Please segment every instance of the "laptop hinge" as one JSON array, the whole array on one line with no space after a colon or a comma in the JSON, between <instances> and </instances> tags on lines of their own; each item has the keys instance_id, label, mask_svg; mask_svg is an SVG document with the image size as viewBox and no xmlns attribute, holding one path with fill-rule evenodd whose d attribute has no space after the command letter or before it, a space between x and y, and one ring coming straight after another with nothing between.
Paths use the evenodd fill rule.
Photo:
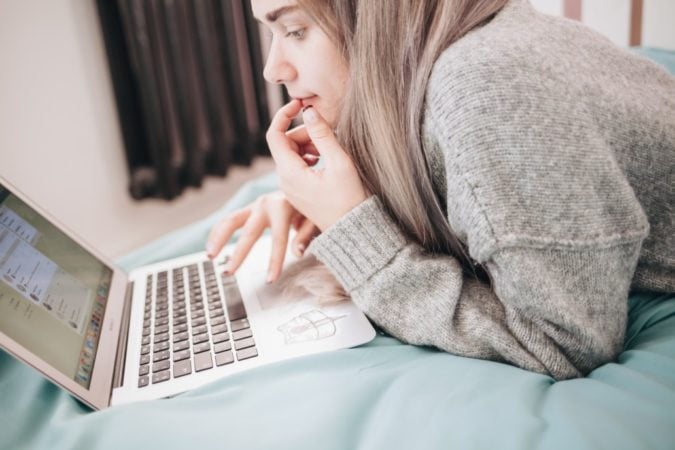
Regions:
<instances>
[{"instance_id":1,"label":"laptop hinge","mask_svg":"<svg viewBox=\"0 0 675 450\"><path fill-rule=\"evenodd\" d=\"M115 364L115 368L113 376L113 389L121 386L124 372L128 339L131 308L131 300L133 292L134 284L133 282L129 282L126 291L122 319L120 326L120 335L118 340Z\"/></svg>"}]
</instances>

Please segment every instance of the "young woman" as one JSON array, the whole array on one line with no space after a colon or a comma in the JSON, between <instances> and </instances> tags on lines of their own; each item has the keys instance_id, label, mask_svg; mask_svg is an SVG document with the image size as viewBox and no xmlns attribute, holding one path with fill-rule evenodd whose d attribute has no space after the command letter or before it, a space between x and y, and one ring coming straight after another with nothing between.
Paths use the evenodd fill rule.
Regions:
<instances>
[{"instance_id":1,"label":"young woman","mask_svg":"<svg viewBox=\"0 0 675 450\"><path fill-rule=\"evenodd\" d=\"M578 377L615 358L623 347L629 289L675 292L675 230L673 224L675 148L675 79L660 67L616 46L576 22L541 15L525 0L252 0L254 14L273 34L265 74L268 81L285 85L293 100L275 115L267 135L282 189L233 214L213 229L206 250L214 256L237 229L244 228L228 269L234 272L265 228L270 227L274 241L269 281L279 277L291 225L299 230L292 245L316 257L360 307L378 326L407 343L434 346L457 355L501 361L560 379ZM292 119L302 111L304 126L288 131ZM320 157L322 169L311 167Z\"/></svg>"}]
</instances>

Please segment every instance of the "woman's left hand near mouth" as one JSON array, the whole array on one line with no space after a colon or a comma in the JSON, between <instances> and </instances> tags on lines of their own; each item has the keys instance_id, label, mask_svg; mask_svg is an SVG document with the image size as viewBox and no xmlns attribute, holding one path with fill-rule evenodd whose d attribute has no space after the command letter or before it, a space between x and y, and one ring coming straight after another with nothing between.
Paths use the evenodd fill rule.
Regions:
<instances>
[{"instance_id":1,"label":"woman's left hand near mouth","mask_svg":"<svg viewBox=\"0 0 675 450\"><path fill-rule=\"evenodd\" d=\"M278 111L275 115L266 136L271 153L275 161L281 189L291 204L322 231L329 227L354 208L369 197L351 159L337 141L332 129L315 108L311 106L303 109L304 131L302 127L287 131L293 119L300 112L302 106L300 100L293 100ZM302 150L309 147L317 152L325 165L319 169L310 168L316 163Z\"/></svg>"}]
</instances>

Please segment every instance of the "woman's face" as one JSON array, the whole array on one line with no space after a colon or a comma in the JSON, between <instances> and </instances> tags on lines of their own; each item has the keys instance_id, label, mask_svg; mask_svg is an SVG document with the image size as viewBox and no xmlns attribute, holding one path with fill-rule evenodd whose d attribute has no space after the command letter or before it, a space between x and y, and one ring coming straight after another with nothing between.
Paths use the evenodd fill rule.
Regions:
<instances>
[{"instance_id":1,"label":"woman's face","mask_svg":"<svg viewBox=\"0 0 675 450\"><path fill-rule=\"evenodd\" d=\"M304 105L313 105L329 123L335 125L348 77L348 70L335 45L314 21L292 0L251 0L253 13L257 20L264 24L271 31L272 39L271 46L264 70L264 77L269 83L284 84L290 97L303 100Z\"/></svg>"}]
</instances>

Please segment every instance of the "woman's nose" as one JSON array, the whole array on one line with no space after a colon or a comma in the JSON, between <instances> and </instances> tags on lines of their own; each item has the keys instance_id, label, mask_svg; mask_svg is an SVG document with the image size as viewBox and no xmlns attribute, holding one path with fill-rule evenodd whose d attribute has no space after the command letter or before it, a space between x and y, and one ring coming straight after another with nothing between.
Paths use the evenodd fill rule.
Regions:
<instances>
[{"instance_id":1,"label":"woman's nose","mask_svg":"<svg viewBox=\"0 0 675 450\"><path fill-rule=\"evenodd\" d=\"M297 75L296 71L293 66L284 56L282 51L273 44L271 48L264 68L263 75L266 80L270 83L277 84L283 84L293 80Z\"/></svg>"}]
</instances>

